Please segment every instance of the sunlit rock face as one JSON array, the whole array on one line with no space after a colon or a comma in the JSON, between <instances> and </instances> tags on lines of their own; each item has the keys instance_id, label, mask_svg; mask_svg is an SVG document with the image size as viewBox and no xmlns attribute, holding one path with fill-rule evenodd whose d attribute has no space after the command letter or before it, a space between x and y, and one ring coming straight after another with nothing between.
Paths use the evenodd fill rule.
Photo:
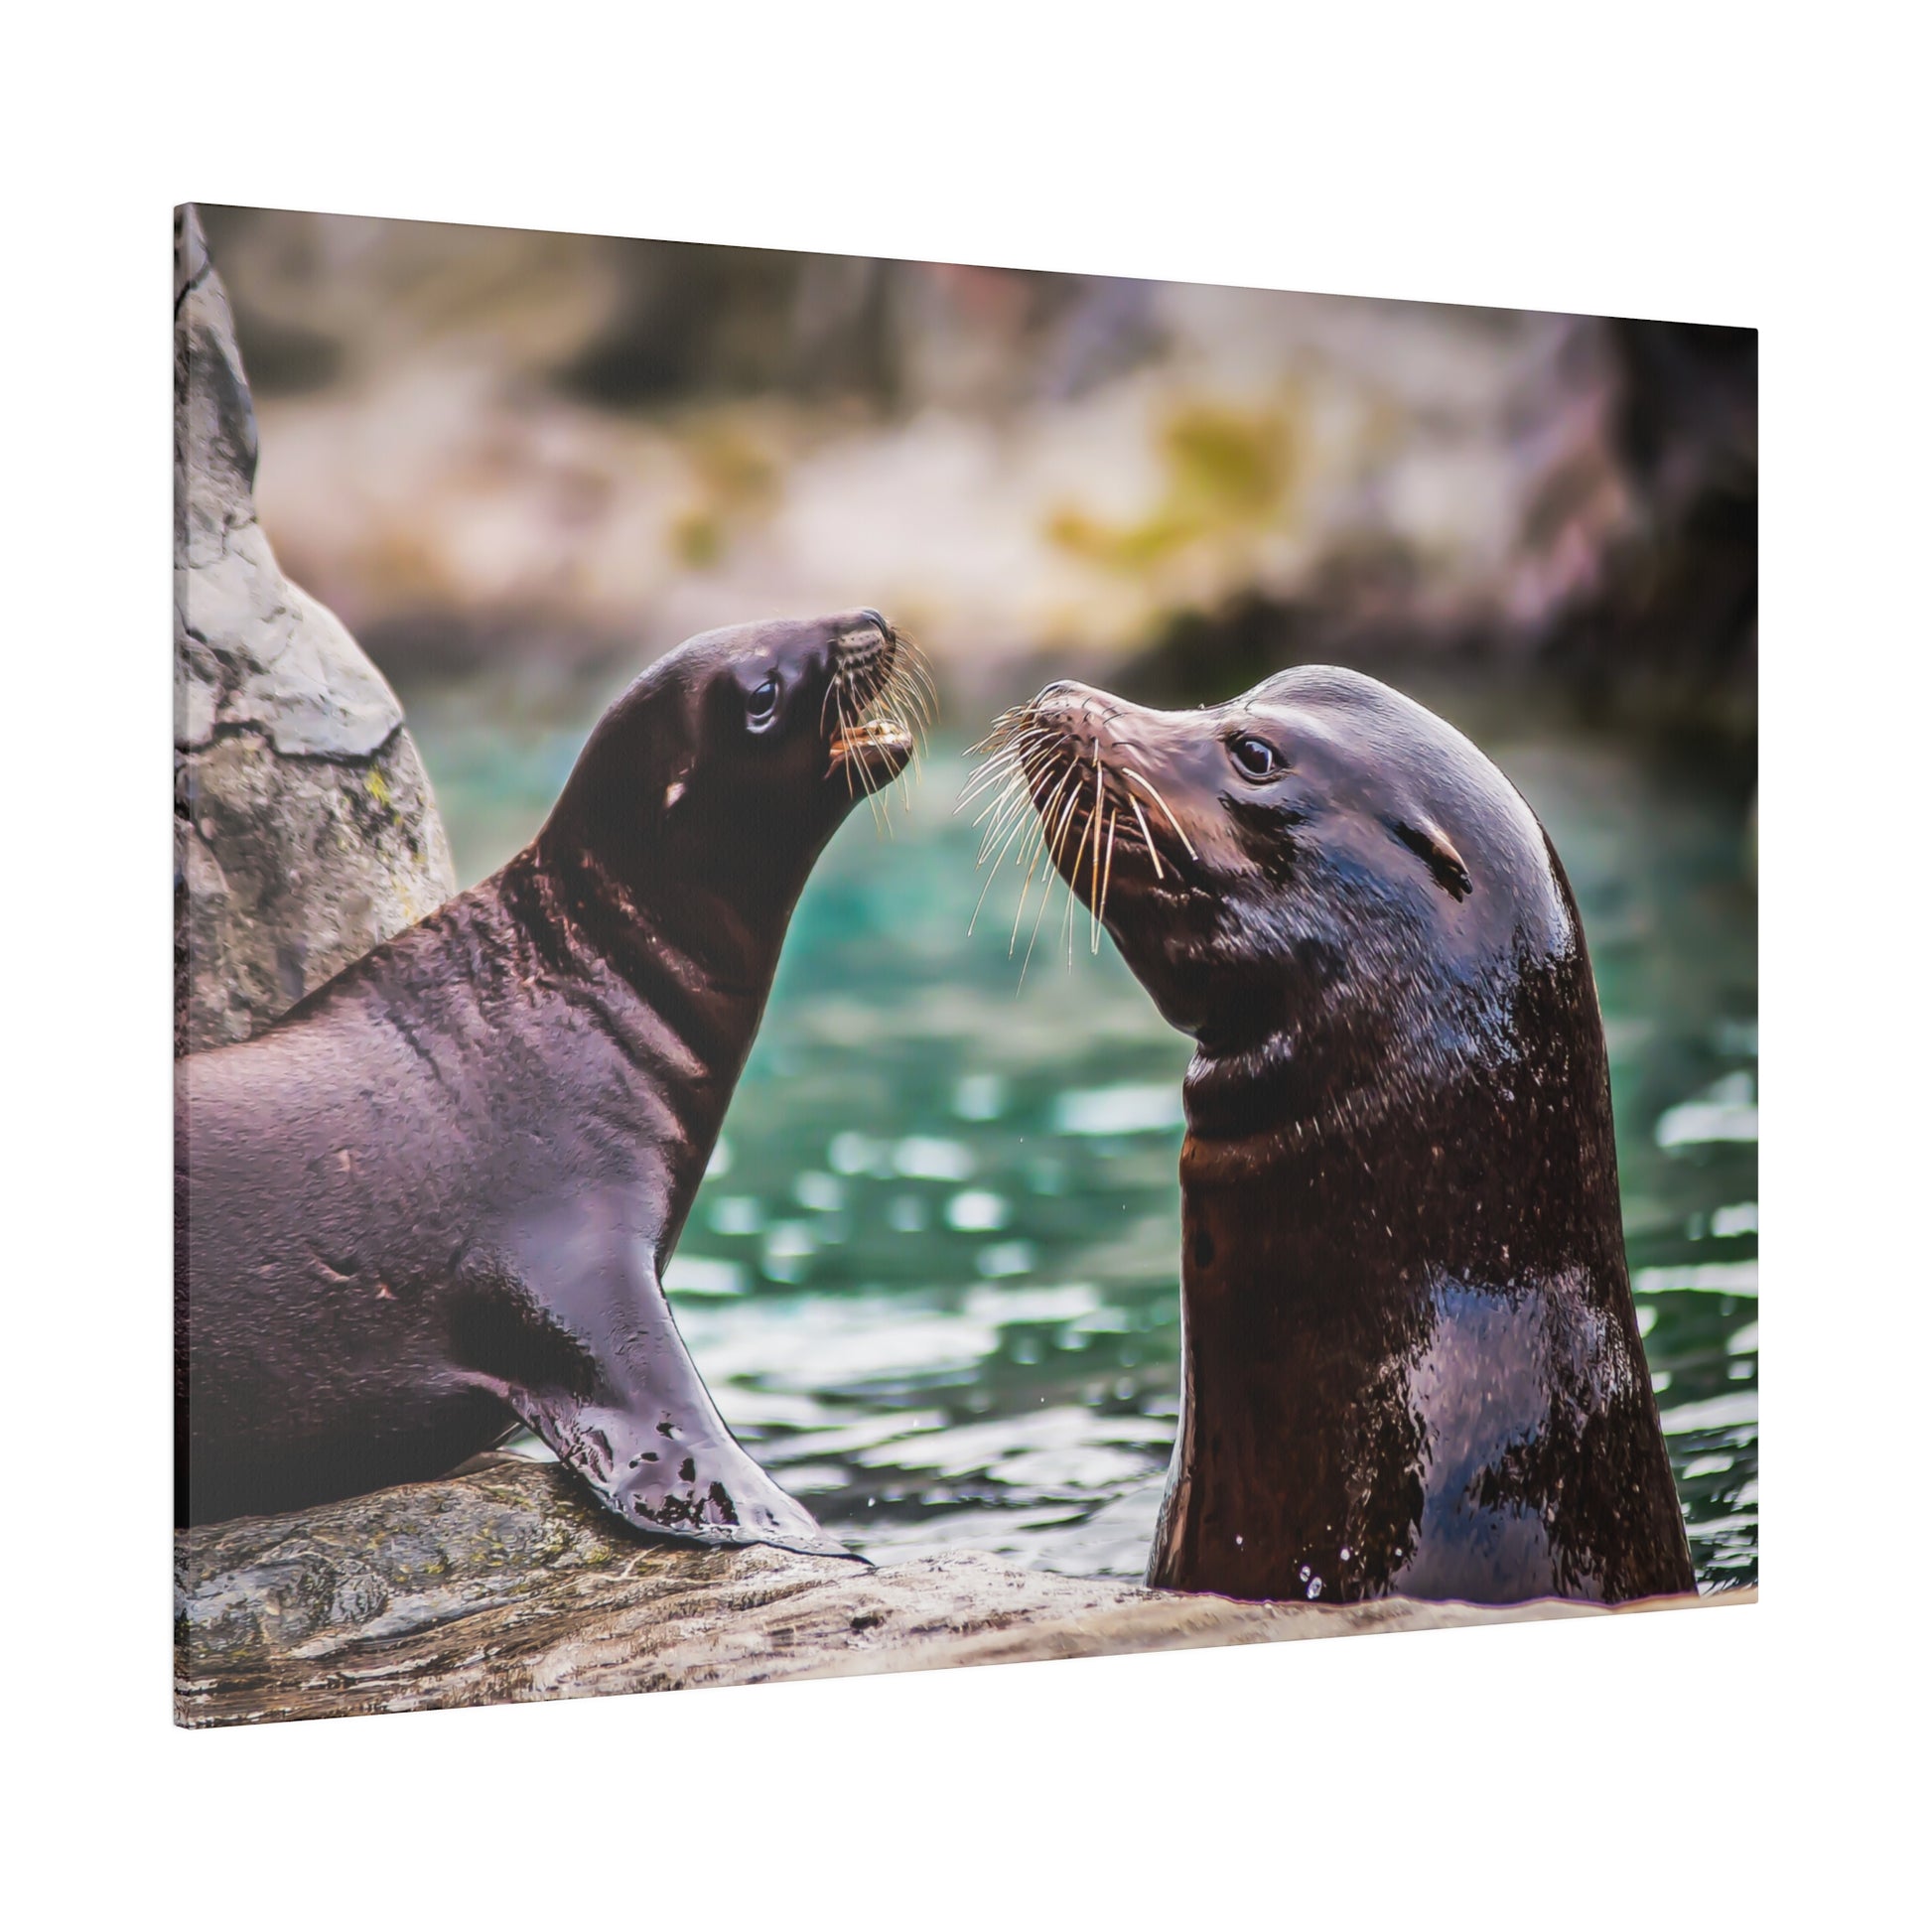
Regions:
<instances>
[{"instance_id":1,"label":"sunlit rock face","mask_svg":"<svg viewBox=\"0 0 1932 1932\"><path fill-rule=\"evenodd\" d=\"M392 691L335 616L283 576L255 514L256 422L225 294L192 207L176 216L175 651L176 1053L246 1038L355 957L431 910L456 889L449 846L421 763Z\"/></svg>"}]
</instances>

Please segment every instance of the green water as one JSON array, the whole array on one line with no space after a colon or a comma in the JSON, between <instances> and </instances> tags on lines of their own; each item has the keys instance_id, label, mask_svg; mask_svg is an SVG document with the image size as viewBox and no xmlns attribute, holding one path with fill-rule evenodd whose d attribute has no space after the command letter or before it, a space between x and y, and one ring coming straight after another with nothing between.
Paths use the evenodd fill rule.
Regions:
<instances>
[{"instance_id":1,"label":"green water","mask_svg":"<svg viewBox=\"0 0 1932 1932\"><path fill-rule=\"evenodd\" d=\"M1140 1576L1176 1417L1179 1080L1187 1055L1105 942L1095 957L1077 919L1071 971L1054 900L1023 988L1008 946L1015 892L997 885L971 939L976 835L949 811L966 770L958 741L942 740L888 839L861 808L831 846L796 916L764 1025L669 1278L681 1330L732 1428L831 1531L878 1560L968 1546L1065 1573ZM1646 1346L1703 1585L1755 1581L1757 1560L1756 904L1744 871L1744 801L1734 775L1506 707L1417 691L1477 737L1538 809L1564 858L1584 912L1609 1037L1628 1249ZM508 701L469 687L405 692L467 884L506 857L540 822L606 693L560 689Z\"/></svg>"}]
</instances>

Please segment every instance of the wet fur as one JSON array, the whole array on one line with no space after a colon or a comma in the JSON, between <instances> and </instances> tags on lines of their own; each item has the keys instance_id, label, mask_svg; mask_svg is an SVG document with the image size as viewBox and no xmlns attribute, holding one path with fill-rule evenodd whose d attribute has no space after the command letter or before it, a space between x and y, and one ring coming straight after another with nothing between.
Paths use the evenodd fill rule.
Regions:
<instances>
[{"instance_id":1,"label":"wet fur","mask_svg":"<svg viewBox=\"0 0 1932 1932\"><path fill-rule=\"evenodd\" d=\"M1497 1602L1550 1594L1610 1600L1693 1587L1693 1571L1630 1296L1621 1230L1606 1054L1583 933L1563 868L1529 807L1481 753L1433 715L1370 679L1314 666L1282 674L1226 706L1169 715L1061 684L1000 721L987 748L997 830L1018 819L1173 1023L1197 1042L1183 1088L1182 1412L1148 1581L1240 1596L1359 1599L1394 1592ZM1073 862L1083 816L1113 826L1111 875ZM1234 752L1251 735L1283 760L1266 778L1245 775ZM1078 770L1094 802L1065 816L1065 773Z\"/></svg>"}]
</instances>

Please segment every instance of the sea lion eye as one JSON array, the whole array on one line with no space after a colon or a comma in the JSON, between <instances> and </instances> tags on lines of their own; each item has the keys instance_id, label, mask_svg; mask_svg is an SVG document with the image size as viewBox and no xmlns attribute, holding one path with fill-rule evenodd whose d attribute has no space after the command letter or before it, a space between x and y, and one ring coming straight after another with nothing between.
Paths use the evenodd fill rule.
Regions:
<instances>
[{"instance_id":1,"label":"sea lion eye","mask_svg":"<svg viewBox=\"0 0 1932 1932\"><path fill-rule=\"evenodd\" d=\"M1286 761L1274 748L1259 737L1245 734L1231 741L1228 748L1230 756L1243 774L1254 780L1265 780L1284 768Z\"/></svg>"},{"instance_id":2,"label":"sea lion eye","mask_svg":"<svg viewBox=\"0 0 1932 1932\"><path fill-rule=\"evenodd\" d=\"M776 712L780 687L774 678L768 677L749 694L747 701L747 720L754 728L768 724Z\"/></svg>"}]
</instances>

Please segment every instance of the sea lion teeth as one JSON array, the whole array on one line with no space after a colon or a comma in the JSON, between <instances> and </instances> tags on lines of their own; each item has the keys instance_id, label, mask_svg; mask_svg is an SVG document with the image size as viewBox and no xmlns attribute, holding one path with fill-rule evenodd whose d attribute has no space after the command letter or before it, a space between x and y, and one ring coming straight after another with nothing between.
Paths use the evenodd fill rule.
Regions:
<instances>
[{"instance_id":1,"label":"sea lion teeth","mask_svg":"<svg viewBox=\"0 0 1932 1932\"><path fill-rule=\"evenodd\" d=\"M835 770L847 759L870 761L867 755L881 753L897 758L908 758L913 750L912 732L895 718L880 718L849 727L835 734L831 740L828 772Z\"/></svg>"}]
</instances>

